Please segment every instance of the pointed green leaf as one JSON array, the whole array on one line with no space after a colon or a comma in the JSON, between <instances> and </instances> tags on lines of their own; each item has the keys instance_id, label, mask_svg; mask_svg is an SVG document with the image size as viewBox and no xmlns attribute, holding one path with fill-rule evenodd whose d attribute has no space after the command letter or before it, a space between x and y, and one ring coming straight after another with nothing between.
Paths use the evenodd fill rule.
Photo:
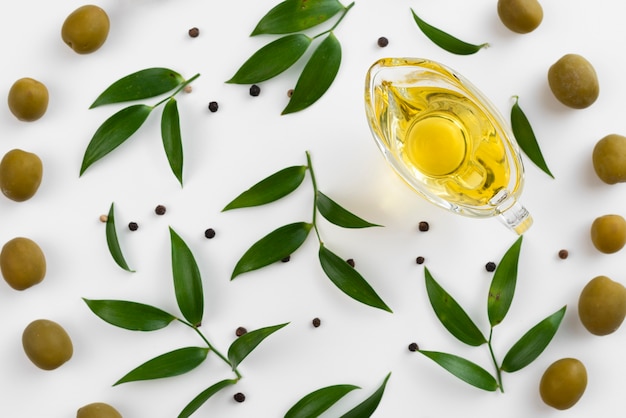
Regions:
<instances>
[{"instance_id":1,"label":"pointed green leaf","mask_svg":"<svg viewBox=\"0 0 626 418\"><path fill-rule=\"evenodd\" d=\"M209 349L201 347L185 347L164 354L156 357L146 362L129 372L114 384L114 385L136 381L157 379L177 376L189 372L198 366L206 359Z\"/></svg>"},{"instance_id":2,"label":"pointed green leaf","mask_svg":"<svg viewBox=\"0 0 626 418\"><path fill-rule=\"evenodd\" d=\"M332 406L347 394L352 391L360 388L353 385L335 385L326 387L313 391L302 398L288 410L284 418L316 418Z\"/></svg>"},{"instance_id":3,"label":"pointed green leaf","mask_svg":"<svg viewBox=\"0 0 626 418\"><path fill-rule=\"evenodd\" d=\"M183 182L182 176L183 174L183 153L179 114L176 100L172 97L167 102L163 110L161 122L161 128L162 140L167 158L172 171L182 186Z\"/></svg>"},{"instance_id":4,"label":"pointed green leaf","mask_svg":"<svg viewBox=\"0 0 626 418\"><path fill-rule=\"evenodd\" d=\"M474 363L458 356L441 352L419 350L419 352L434 361L442 367L447 370L455 376L469 384L483 390L490 391L494 391L498 389L498 384L496 380L491 374L481 367Z\"/></svg>"},{"instance_id":5,"label":"pointed green leaf","mask_svg":"<svg viewBox=\"0 0 626 418\"><path fill-rule=\"evenodd\" d=\"M316 207L325 219L338 226L345 228L363 228L381 226L376 224L371 223L355 215L347 210L319 191L317 192Z\"/></svg>"},{"instance_id":6,"label":"pointed green leaf","mask_svg":"<svg viewBox=\"0 0 626 418\"><path fill-rule=\"evenodd\" d=\"M389 373L385 378L383 382L379 388L369 397L361 403L346 413L341 416L341 418L370 418L377 408L381 400L391 373Z\"/></svg>"},{"instance_id":7,"label":"pointed green leaf","mask_svg":"<svg viewBox=\"0 0 626 418\"><path fill-rule=\"evenodd\" d=\"M304 34L295 34L282 37L267 44L257 51L240 67L232 78L227 81L227 83L240 84L251 84L261 82L272 78L290 68L305 52L313 40Z\"/></svg>"},{"instance_id":8,"label":"pointed green leaf","mask_svg":"<svg viewBox=\"0 0 626 418\"><path fill-rule=\"evenodd\" d=\"M424 21L411 9L414 19L420 29L430 40L443 49L449 52L460 55L468 55L476 53L481 49L488 46L490 44L486 43L478 45L471 44L461 40L429 24Z\"/></svg>"},{"instance_id":9,"label":"pointed green leaf","mask_svg":"<svg viewBox=\"0 0 626 418\"><path fill-rule=\"evenodd\" d=\"M218 382L206 389L198 395L182 410L178 416L178 418L188 418L195 412L210 398L221 390L229 386L236 384L238 380L232 379L227 379Z\"/></svg>"},{"instance_id":10,"label":"pointed green leaf","mask_svg":"<svg viewBox=\"0 0 626 418\"><path fill-rule=\"evenodd\" d=\"M341 62L341 46L334 34L331 32L318 46L307 62L297 82L290 100L288 104L282 112L283 115L300 111L308 107L318 100L329 88L333 82L339 70Z\"/></svg>"},{"instance_id":11,"label":"pointed green leaf","mask_svg":"<svg viewBox=\"0 0 626 418\"><path fill-rule=\"evenodd\" d=\"M136 331L152 331L161 329L167 326L176 318L172 315L158 308L148 305L134 302L119 300L93 300L82 298L93 313L106 322L115 326L126 329Z\"/></svg>"},{"instance_id":12,"label":"pointed green leaf","mask_svg":"<svg viewBox=\"0 0 626 418\"><path fill-rule=\"evenodd\" d=\"M283 226L273 231L255 243L248 249L237 263L231 276L231 280L243 273L255 270L261 268L278 261L290 255L298 249L306 239L312 227L312 223L298 222Z\"/></svg>"},{"instance_id":13,"label":"pointed green leaf","mask_svg":"<svg viewBox=\"0 0 626 418\"><path fill-rule=\"evenodd\" d=\"M123 255L119 242L116 229L114 211L114 203L112 202L108 213L105 228L105 232L107 244L109 251L117 265L123 269L129 272L135 272L128 265Z\"/></svg>"},{"instance_id":14,"label":"pointed green leaf","mask_svg":"<svg viewBox=\"0 0 626 418\"><path fill-rule=\"evenodd\" d=\"M327 276L339 289L352 298L366 305L387 311L392 313L392 311L379 296L366 280L351 266L343 259L332 252L321 243L319 251L319 258L321 266Z\"/></svg>"},{"instance_id":15,"label":"pointed green leaf","mask_svg":"<svg viewBox=\"0 0 626 418\"><path fill-rule=\"evenodd\" d=\"M488 342L477 326L454 298L437 283L427 268L425 268L425 280L427 293L432 307L440 321L449 332L463 343L473 346L478 346Z\"/></svg>"},{"instance_id":16,"label":"pointed green leaf","mask_svg":"<svg viewBox=\"0 0 626 418\"><path fill-rule=\"evenodd\" d=\"M533 163L551 177L554 178L545 161L531 125L525 114L519 105L517 96L515 96L515 102L512 107L511 112L511 125L513 133L521 150L524 152Z\"/></svg>"},{"instance_id":17,"label":"pointed green leaf","mask_svg":"<svg viewBox=\"0 0 626 418\"><path fill-rule=\"evenodd\" d=\"M287 195L295 190L303 181L307 167L305 166L292 166L281 170L269 176L257 183L241 194L228 204L222 211L241 208L263 205L277 200Z\"/></svg>"},{"instance_id":18,"label":"pointed green leaf","mask_svg":"<svg viewBox=\"0 0 626 418\"><path fill-rule=\"evenodd\" d=\"M518 264L522 241L523 236L520 236L512 246L507 251L498 265L494 274L490 288L488 298L488 315L491 326L495 326L502 322L508 311L514 296L517 278Z\"/></svg>"},{"instance_id":19,"label":"pointed green leaf","mask_svg":"<svg viewBox=\"0 0 626 418\"><path fill-rule=\"evenodd\" d=\"M148 68L131 74L124 77L115 82L106 89L94 102L90 107L91 108L106 104L118 103L154 97L165 93L172 90L180 85L185 81L183 77L175 71L165 68Z\"/></svg>"},{"instance_id":20,"label":"pointed green leaf","mask_svg":"<svg viewBox=\"0 0 626 418\"><path fill-rule=\"evenodd\" d=\"M262 18L253 31L251 36L263 34L281 34L297 32L313 27L326 21L339 12L344 9L343 5L336 0L285 0L273 8Z\"/></svg>"},{"instance_id":21,"label":"pointed green leaf","mask_svg":"<svg viewBox=\"0 0 626 418\"><path fill-rule=\"evenodd\" d=\"M550 342L556 333L564 316L566 309L565 305L561 309L546 318L537 324L532 328L513 345L506 355L502 363L501 369L506 372L515 372L527 366L541 354Z\"/></svg>"},{"instance_id":22,"label":"pointed green leaf","mask_svg":"<svg viewBox=\"0 0 626 418\"><path fill-rule=\"evenodd\" d=\"M175 292L178 305L184 317L193 325L198 326L201 324L204 308L204 299L201 275L198 266L192 253L188 246L176 232L170 226L171 252L171 256L172 268Z\"/></svg>"},{"instance_id":23,"label":"pointed green leaf","mask_svg":"<svg viewBox=\"0 0 626 418\"><path fill-rule=\"evenodd\" d=\"M119 111L106 120L96 131L86 149L81 166L80 175L84 173L88 167L105 156L123 143L138 130L148 117L153 108L146 105L139 104L127 107Z\"/></svg>"},{"instance_id":24,"label":"pointed green leaf","mask_svg":"<svg viewBox=\"0 0 626 418\"><path fill-rule=\"evenodd\" d=\"M287 323L276 325L263 328L248 332L237 338L229 347L227 356L233 370L235 370L238 366L262 341L275 332L289 324Z\"/></svg>"}]
</instances>

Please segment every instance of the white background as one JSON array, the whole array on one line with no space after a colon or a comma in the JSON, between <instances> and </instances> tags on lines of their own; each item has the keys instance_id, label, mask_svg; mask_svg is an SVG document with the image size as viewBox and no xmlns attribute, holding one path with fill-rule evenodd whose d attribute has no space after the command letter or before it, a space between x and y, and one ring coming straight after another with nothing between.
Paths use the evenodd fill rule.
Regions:
<instances>
[{"instance_id":1,"label":"white background","mask_svg":"<svg viewBox=\"0 0 626 418\"><path fill-rule=\"evenodd\" d=\"M203 344L192 331L178 323L151 334L117 329L94 316L80 298L123 299L152 304L177 314L171 278L168 226L172 226L193 250L204 279L206 306L203 331L225 353L238 325L251 329L287 322L291 324L268 338L239 366L244 378L206 403L196 415L228 418L280 417L304 394L324 386L343 383L361 386L324 416L337 417L367 397L392 373L376 417L559 417L623 416L624 329L604 338L590 335L579 322L576 307L581 288L600 273L624 283L624 252L606 256L593 249L588 230L594 218L611 212L626 215L623 185L604 185L593 173L591 154L595 142L608 133L626 133L624 113L624 8L614 1L544 1L544 22L533 34L521 35L508 31L498 20L495 1L358 0L335 32L343 48L342 66L330 91L312 107L294 115L280 116L302 65L264 83L260 97L249 97L248 87L224 84L253 52L275 37L248 37L257 22L278 1L134 0L99 0L112 22L106 45L92 55L77 55L61 42L60 29L65 17L83 2L12 1L0 16L1 95L20 77L34 77L48 86L50 109L41 120L29 124L13 118L6 105L0 107L0 153L18 147L38 154L44 162L44 179L36 196L23 204L0 198L0 242L22 235L37 241L47 255L48 271L44 282L21 293L0 284L0 417L72 417L79 406L96 401L110 402L126 417L173 418L199 391L232 374L214 354L192 373L170 379L111 386L121 376L144 361L178 347ZM527 369L503 376L506 393L487 393L466 385L420 354L407 351L408 344L415 341L423 348L460 354L493 371L486 347L467 348L446 332L435 317L425 295L423 269L414 259L422 255L432 273L487 333L486 294L492 275L483 268L487 261L498 261L517 237L495 220L474 220L450 214L420 199L391 172L374 144L363 112L364 73L376 59L389 56L423 57L437 60L457 70L484 92L507 118L515 94L530 120L555 179L550 178L526 160L526 185L521 199L536 220L522 244L517 293L507 319L495 329L494 348L501 359L512 344L535 323L565 305L569 308L553 343ZM254 241L279 226L296 221L311 221L312 190L309 176L294 194L269 206L222 213L221 209L236 195L264 177L287 166L305 164L305 151L310 150L320 189L339 203L384 228L346 231L319 220L325 243L342 257L355 259L357 268L394 311L392 315L354 302L334 287L320 269L313 235L287 264L274 265L229 281L235 262ZM137 134L78 178L84 148L99 125L120 106L87 109L108 84L134 71L155 66L170 67L187 78L200 73L191 93L178 95L185 154L185 185L182 189L169 170L160 141L158 116L155 112ZM567 52L582 54L596 67L601 87L599 100L585 111L568 109L551 97L546 76L549 66ZM36 318L50 318L64 326L74 342L74 358L55 371L40 371L23 355L21 330ZM539 379L548 364L562 357L576 357L585 363L589 377L588 389L576 407L562 413L543 405L538 394ZM411 7L425 20L471 43L489 42L491 47L471 56L455 56L436 47L419 31L411 16ZM116 267L106 248L104 226L98 219L115 201L120 242L134 274ZM168 207L164 217L153 214L157 203ZM379 35L390 39L386 49L375 45ZM420 234L416 225L428 220L431 230ZM217 237L207 241L202 232L212 226ZM186 31L195 26L201 30L199 38L190 38ZM237 391L248 397L241 405L231 398ZM209 113L207 103L219 101L219 112ZM566 261L556 257L562 247L571 253ZM131 233L125 225L136 220L140 230ZM322 319L320 328L310 326L314 316Z\"/></svg>"}]
</instances>

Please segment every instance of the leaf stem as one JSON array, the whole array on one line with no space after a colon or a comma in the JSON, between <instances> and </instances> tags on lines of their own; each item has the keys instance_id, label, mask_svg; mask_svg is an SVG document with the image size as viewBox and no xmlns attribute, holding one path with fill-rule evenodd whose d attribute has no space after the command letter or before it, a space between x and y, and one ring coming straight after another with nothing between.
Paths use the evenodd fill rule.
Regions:
<instances>
[{"instance_id":1,"label":"leaf stem","mask_svg":"<svg viewBox=\"0 0 626 418\"><path fill-rule=\"evenodd\" d=\"M188 85L191 83L200 76L199 72L189 79L185 81L169 96L160 101L153 106L151 107L155 108L174 97L176 95Z\"/></svg>"},{"instance_id":2,"label":"leaf stem","mask_svg":"<svg viewBox=\"0 0 626 418\"><path fill-rule=\"evenodd\" d=\"M352 3L345 7L342 14L334 25L329 29L313 37L312 39L315 39L320 37L333 31L340 23L346 15L350 9L354 6L355 2L352 2Z\"/></svg>"},{"instance_id":3,"label":"leaf stem","mask_svg":"<svg viewBox=\"0 0 626 418\"><path fill-rule=\"evenodd\" d=\"M490 330L488 345L489 351L496 370L496 375L499 388L501 393L504 393L504 387L503 389L501 370L496 359L493 349L492 344L493 326Z\"/></svg>"},{"instance_id":4,"label":"leaf stem","mask_svg":"<svg viewBox=\"0 0 626 418\"><path fill-rule=\"evenodd\" d=\"M309 151L306 151L307 162L307 166L310 172L314 196L313 199L313 206L312 221L311 221L320 245L323 245L323 242L317 226L317 202L318 190L317 183L314 170L312 164L311 157Z\"/></svg>"}]
</instances>

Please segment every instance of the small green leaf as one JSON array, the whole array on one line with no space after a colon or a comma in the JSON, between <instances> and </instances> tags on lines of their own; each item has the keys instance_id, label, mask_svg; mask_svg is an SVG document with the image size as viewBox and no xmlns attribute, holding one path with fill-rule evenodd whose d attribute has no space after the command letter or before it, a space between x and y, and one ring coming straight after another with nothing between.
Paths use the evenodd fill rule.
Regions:
<instances>
[{"instance_id":1,"label":"small green leaf","mask_svg":"<svg viewBox=\"0 0 626 418\"><path fill-rule=\"evenodd\" d=\"M90 107L91 108L106 104L118 103L154 97L165 93L172 90L180 85L185 81L183 77L175 71L165 68L148 68L131 74L124 77L115 82L106 89L95 101Z\"/></svg>"},{"instance_id":2,"label":"small green leaf","mask_svg":"<svg viewBox=\"0 0 626 418\"><path fill-rule=\"evenodd\" d=\"M172 97L167 102L163 110L161 122L161 128L162 140L167 158L172 171L182 186L183 182L182 176L183 174L183 153L179 114L176 100Z\"/></svg>"},{"instance_id":3,"label":"small green leaf","mask_svg":"<svg viewBox=\"0 0 626 418\"><path fill-rule=\"evenodd\" d=\"M332 252L321 243L319 251L319 258L321 266L327 276L339 289L352 298L366 305L387 311L391 313L393 312L378 295L366 280L352 267L343 259Z\"/></svg>"},{"instance_id":4,"label":"small green leaf","mask_svg":"<svg viewBox=\"0 0 626 418\"><path fill-rule=\"evenodd\" d=\"M553 338L557 331L565 314L566 305L559 310L537 324L532 328L513 345L506 355L502 363L501 369L506 372L515 372L527 366L541 354Z\"/></svg>"},{"instance_id":5,"label":"small green leaf","mask_svg":"<svg viewBox=\"0 0 626 418\"><path fill-rule=\"evenodd\" d=\"M295 190L303 181L307 167L305 166L292 166L281 170L269 176L257 183L241 194L228 204L222 211L241 208L263 205L277 200L287 195Z\"/></svg>"},{"instance_id":6,"label":"small green leaf","mask_svg":"<svg viewBox=\"0 0 626 418\"><path fill-rule=\"evenodd\" d=\"M285 0L270 10L259 22L253 31L251 36L263 34L282 34L302 31L322 23L329 19L340 11L344 9L343 5L336 0Z\"/></svg>"},{"instance_id":7,"label":"small green leaf","mask_svg":"<svg viewBox=\"0 0 626 418\"><path fill-rule=\"evenodd\" d=\"M427 23L417 16L417 14L411 9L414 19L421 31L433 42L440 47L449 52L460 55L468 55L476 53L481 49L488 46L490 44L486 43L478 45L471 44L463 41Z\"/></svg>"},{"instance_id":8,"label":"small green leaf","mask_svg":"<svg viewBox=\"0 0 626 418\"><path fill-rule=\"evenodd\" d=\"M301 399L289 409L284 418L316 418L332 406L347 394L352 391L360 388L353 385L335 385L322 388L308 394Z\"/></svg>"},{"instance_id":9,"label":"small green leaf","mask_svg":"<svg viewBox=\"0 0 626 418\"><path fill-rule=\"evenodd\" d=\"M507 251L498 265L494 274L491 284L488 297L488 315L491 326L495 326L502 322L508 312L514 296L517 278L519 256L521 248L522 240L523 236L520 236L512 246Z\"/></svg>"},{"instance_id":10,"label":"small green leaf","mask_svg":"<svg viewBox=\"0 0 626 418\"><path fill-rule=\"evenodd\" d=\"M283 226L273 231L255 243L248 249L237 263L231 276L231 280L243 273L255 270L266 266L282 259L296 251L306 239L312 227L312 223L298 222Z\"/></svg>"},{"instance_id":11,"label":"small green leaf","mask_svg":"<svg viewBox=\"0 0 626 418\"><path fill-rule=\"evenodd\" d=\"M127 107L119 111L110 117L98 128L87 147L81 164L80 175L84 173L88 167L108 154L124 142L138 130L148 117L153 108L150 106L139 104Z\"/></svg>"},{"instance_id":12,"label":"small green leaf","mask_svg":"<svg viewBox=\"0 0 626 418\"><path fill-rule=\"evenodd\" d=\"M283 115L300 111L308 107L318 100L329 88L333 82L338 72L341 62L341 46L334 34L331 32L318 46L307 62L297 82L290 100L288 104L282 112Z\"/></svg>"},{"instance_id":13,"label":"small green leaf","mask_svg":"<svg viewBox=\"0 0 626 418\"><path fill-rule=\"evenodd\" d=\"M495 378L488 372L481 367L474 363L458 356L446 353L430 351L419 350L419 352L434 361L442 367L447 370L455 376L469 384L483 390L490 391L494 391L498 389L498 384Z\"/></svg>"},{"instance_id":14,"label":"small green leaf","mask_svg":"<svg viewBox=\"0 0 626 418\"><path fill-rule=\"evenodd\" d=\"M227 379L216 383L203 391L199 394L182 410L178 416L178 418L188 418L195 412L210 398L215 394L221 390L229 386L236 384L238 380L232 379Z\"/></svg>"},{"instance_id":15,"label":"small green leaf","mask_svg":"<svg viewBox=\"0 0 626 418\"><path fill-rule=\"evenodd\" d=\"M93 313L106 322L115 326L126 329L136 331L152 331L164 328L170 324L176 317L158 308L148 305L134 302L118 300L93 300L82 298Z\"/></svg>"},{"instance_id":16,"label":"small green leaf","mask_svg":"<svg viewBox=\"0 0 626 418\"><path fill-rule=\"evenodd\" d=\"M235 370L242 361L266 338L280 329L289 324L287 323L276 325L263 328L248 332L239 337L230 345L227 355L232 369Z\"/></svg>"},{"instance_id":17,"label":"small green leaf","mask_svg":"<svg viewBox=\"0 0 626 418\"><path fill-rule=\"evenodd\" d=\"M114 203L112 202L108 213L105 228L107 245L110 253L118 266L125 270L129 272L135 272L128 265L123 255L119 242L116 229L114 211Z\"/></svg>"},{"instance_id":18,"label":"small green leaf","mask_svg":"<svg viewBox=\"0 0 626 418\"><path fill-rule=\"evenodd\" d=\"M363 228L381 226L376 224L371 223L355 215L344 208L319 191L317 192L316 207L325 219L338 226L345 228Z\"/></svg>"},{"instance_id":19,"label":"small green leaf","mask_svg":"<svg viewBox=\"0 0 626 418\"><path fill-rule=\"evenodd\" d=\"M294 34L282 37L267 44L253 54L239 69L235 74L227 83L240 84L251 84L261 82L272 78L283 72L293 65L305 52L313 40L304 34Z\"/></svg>"},{"instance_id":20,"label":"small green leaf","mask_svg":"<svg viewBox=\"0 0 626 418\"><path fill-rule=\"evenodd\" d=\"M452 296L445 291L435 280L427 268L424 269L427 293L431 304L435 313L443 325L451 334L464 343L473 346L479 346L487 342L487 340L469 316Z\"/></svg>"},{"instance_id":21,"label":"small green leaf","mask_svg":"<svg viewBox=\"0 0 626 418\"><path fill-rule=\"evenodd\" d=\"M511 112L511 125L513 133L518 144L521 149L533 163L551 177L554 178L545 161L531 125L525 114L519 105L517 96L515 96L515 102L512 107Z\"/></svg>"},{"instance_id":22,"label":"small green leaf","mask_svg":"<svg viewBox=\"0 0 626 418\"><path fill-rule=\"evenodd\" d=\"M177 233L171 228L169 228L171 241L171 254L173 277L176 297L178 305L183 315L192 325L197 326L201 324L204 308L204 299L201 275L193 254L187 245Z\"/></svg>"},{"instance_id":23,"label":"small green leaf","mask_svg":"<svg viewBox=\"0 0 626 418\"><path fill-rule=\"evenodd\" d=\"M206 359L209 349L201 347L185 347L164 354L156 357L146 362L129 372L114 384L114 386L121 384L135 381L159 379L176 376L189 372L198 366Z\"/></svg>"},{"instance_id":24,"label":"small green leaf","mask_svg":"<svg viewBox=\"0 0 626 418\"><path fill-rule=\"evenodd\" d=\"M341 418L369 418L374 413L378 406L381 400L391 373L389 373L385 378L383 382L379 388L369 397L361 403L346 413L341 416Z\"/></svg>"}]
</instances>

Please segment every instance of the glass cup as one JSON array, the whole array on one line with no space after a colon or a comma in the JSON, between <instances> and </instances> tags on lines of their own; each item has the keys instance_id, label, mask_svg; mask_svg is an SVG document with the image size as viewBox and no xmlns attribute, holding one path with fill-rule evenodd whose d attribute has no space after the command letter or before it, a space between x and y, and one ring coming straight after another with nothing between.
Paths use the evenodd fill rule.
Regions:
<instances>
[{"instance_id":1,"label":"glass cup","mask_svg":"<svg viewBox=\"0 0 626 418\"><path fill-rule=\"evenodd\" d=\"M475 218L497 217L518 234L523 234L533 223L529 213L518 201L523 185L524 170L519 149L509 128L493 105L468 81L451 69L437 62L416 58L384 58L373 64L366 76L365 95L366 113L370 128L378 146L389 164L411 188L431 202L452 212Z\"/></svg>"}]
</instances>

